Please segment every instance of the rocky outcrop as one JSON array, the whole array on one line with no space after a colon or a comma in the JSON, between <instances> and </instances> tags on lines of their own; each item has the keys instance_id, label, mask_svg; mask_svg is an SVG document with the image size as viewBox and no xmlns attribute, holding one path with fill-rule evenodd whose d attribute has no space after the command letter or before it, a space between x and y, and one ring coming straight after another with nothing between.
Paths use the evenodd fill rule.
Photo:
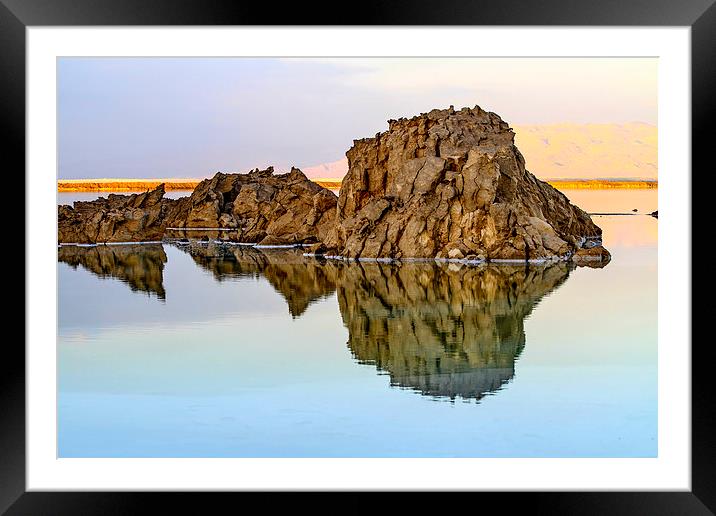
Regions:
<instances>
[{"instance_id":1,"label":"rocky outcrop","mask_svg":"<svg viewBox=\"0 0 716 516\"><path fill-rule=\"evenodd\" d=\"M342 183L339 197L310 180L296 167L286 174L274 175L272 167L243 174L218 174L198 184L191 196L173 200L163 198L164 186L140 195L117 195L58 208L58 241L82 243L158 240L168 238L200 237L266 245L312 245L311 253L351 258L388 259L426 258L472 261L521 261L571 260L581 265L604 266L611 256L601 245L601 230L583 210L571 204L565 195L526 171L524 158L514 144L514 132L499 116L476 108L434 110L409 119L389 120L389 130L367 139L357 140L347 154L349 170Z\"/></svg>"},{"instance_id":2,"label":"rocky outcrop","mask_svg":"<svg viewBox=\"0 0 716 516\"><path fill-rule=\"evenodd\" d=\"M101 197L94 201L78 201L72 206L58 206L58 243L99 243L160 240L165 236L170 237L218 235L227 240L268 245L308 244L323 241L335 222L337 198L335 194L311 181L298 169L294 168L287 174L273 175L273 167L261 171L257 169L246 174L216 174L213 178L202 181L190 196L177 199L164 199L164 184L143 194L123 195L110 194L107 198ZM210 228L215 231L187 231L198 228ZM185 232L166 228L184 228Z\"/></svg>"},{"instance_id":3,"label":"rocky outcrop","mask_svg":"<svg viewBox=\"0 0 716 516\"><path fill-rule=\"evenodd\" d=\"M124 195L110 194L107 198L101 197L93 201L77 201L71 206L64 205L58 206L58 243L96 243L121 242L157 241L162 239L165 231L167 214L177 201L164 198L164 185L162 184L153 190L140 194Z\"/></svg>"},{"instance_id":4,"label":"rocky outcrop","mask_svg":"<svg viewBox=\"0 0 716 516\"><path fill-rule=\"evenodd\" d=\"M409 119L389 120L389 130L372 138L357 140L347 153L349 169L341 187L334 230L319 251L351 258L430 258L508 260L535 260L571 257L588 242L600 244L601 231L584 211L571 204L565 195L535 177L525 169L525 161L514 143L514 133L498 115L476 108L436 110Z\"/></svg>"},{"instance_id":5,"label":"rocky outcrop","mask_svg":"<svg viewBox=\"0 0 716 516\"><path fill-rule=\"evenodd\" d=\"M526 344L524 321L542 297L551 292L566 280L573 265L565 262L547 266L480 265L474 266L429 262L394 264L367 263L351 264L341 269L337 293L343 321L349 332L348 346L356 359L389 374L392 385L412 389L429 396L454 398L477 399L497 390L514 377L515 362Z\"/></svg>"},{"instance_id":6,"label":"rocky outcrop","mask_svg":"<svg viewBox=\"0 0 716 516\"><path fill-rule=\"evenodd\" d=\"M132 291L140 291L155 295L160 299L164 300L166 295L163 283L163 273L164 265L167 261L167 257L161 244L122 245L82 247L78 246L59 246L58 251L58 261L75 268L79 266L102 278L113 278L118 279L129 286Z\"/></svg>"},{"instance_id":7,"label":"rocky outcrop","mask_svg":"<svg viewBox=\"0 0 716 516\"><path fill-rule=\"evenodd\" d=\"M168 228L223 228L231 231L225 232L225 237L231 240L266 245L284 245L312 243L322 241L333 227L337 200L335 194L311 181L298 168L293 168L289 174L273 175L273 167L261 171L257 169L245 174L227 174L217 173L213 178L202 181L196 188L190 197L179 200L168 217Z\"/></svg>"}]
</instances>

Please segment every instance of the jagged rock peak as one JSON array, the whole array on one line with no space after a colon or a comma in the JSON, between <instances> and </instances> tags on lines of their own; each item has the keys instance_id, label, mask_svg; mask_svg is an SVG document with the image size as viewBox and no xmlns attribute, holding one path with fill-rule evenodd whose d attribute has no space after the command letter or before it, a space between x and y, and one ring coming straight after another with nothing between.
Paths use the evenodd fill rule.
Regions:
<instances>
[{"instance_id":1,"label":"jagged rock peak","mask_svg":"<svg viewBox=\"0 0 716 516\"><path fill-rule=\"evenodd\" d=\"M456 111L453 105L446 109L434 109L428 112L408 118L404 117L397 119L391 119L387 120L388 126L388 131L376 133L375 137L371 138L363 138L353 140L354 144L361 142L368 142L377 140L391 132L398 130L403 127L408 127L412 125L420 125L421 122L425 123L422 128L428 129L450 118L457 120L468 121L474 124L482 125L484 130L497 132L502 131L512 131L508 124L502 120L500 116L495 113L486 111L477 105L473 108L465 107ZM512 136L514 139L514 132Z\"/></svg>"}]
</instances>

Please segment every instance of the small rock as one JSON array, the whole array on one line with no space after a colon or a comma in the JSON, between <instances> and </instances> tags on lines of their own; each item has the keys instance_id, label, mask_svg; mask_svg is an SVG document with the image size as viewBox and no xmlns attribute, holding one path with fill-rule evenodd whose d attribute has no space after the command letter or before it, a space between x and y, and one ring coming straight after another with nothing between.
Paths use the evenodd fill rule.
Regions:
<instances>
[{"instance_id":1,"label":"small rock","mask_svg":"<svg viewBox=\"0 0 716 516\"><path fill-rule=\"evenodd\" d=\"M452 259L463 259L464 255L462 251L458 248L454 248L448 251L448 257Z\"/></svg>"},{"instance_id":2,"label":"small rock","mask_svg":"<svg viewBox=\"0 0 716 516\"><path fill-rule=\"evenodd\" d=\"M600 245L597 245L592 247L587 247L579 249L572 255L571 260L578 265L585 265L591 267L600 268L608 264L611 259L610 252Z\"/></svg>"}]
</instances>

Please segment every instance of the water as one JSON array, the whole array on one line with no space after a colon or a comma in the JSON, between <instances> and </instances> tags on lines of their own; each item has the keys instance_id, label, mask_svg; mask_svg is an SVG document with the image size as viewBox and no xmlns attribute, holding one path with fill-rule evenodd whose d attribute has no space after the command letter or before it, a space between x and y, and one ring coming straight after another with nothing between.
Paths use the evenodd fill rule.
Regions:
<instances>
[{"instance_id":1,"label":"water","mask_svg":"<svg viewBox=\"0 0 716 516\"><path fill-rule=\"evenodd\" d=\"M654 457L657 453L657 219L641 215L595 217L613 261L605 268L463 266L428 263L394 264L319 262L292 250L257 250L237 246L160 244L59 248L58 441L60 457ZM654 211L657 191L568 191L567 196L589 211Z\"/></svg>"}]
</instances>

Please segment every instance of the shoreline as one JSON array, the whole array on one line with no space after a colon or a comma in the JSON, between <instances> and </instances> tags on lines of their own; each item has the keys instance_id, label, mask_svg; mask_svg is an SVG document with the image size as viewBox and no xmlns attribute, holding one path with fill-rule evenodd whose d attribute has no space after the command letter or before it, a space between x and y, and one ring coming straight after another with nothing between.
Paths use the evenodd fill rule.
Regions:
<instances>
[{"instance_id":1,"label":"shoreline","mask_svg":"<svg viewBox=\"0 0 716 516\"><path fill-rule=\"evenodd\" d=\"M658 180L607 180L579 179L577 180L543 180L555 188L559 190L563 189L567 190L578 189L592 189L596 190L605 189L658 189Z\"/></svg>"},{"instance_id":2,"label":"shoreline","mask_svg":"<svg viewBox=\"0 0 716 516\"><path fill-rule=\"evenodd\" d=\"M203 179L113 179L64 180L57 180L57 189L58 193L75 192L139 192L153 189L163 183L166 190L193 190ZM597 190L604 189L658 189L658 180L606 180L584 179L566 180L543 180L558 190L587 189ZM312 181L325 188L332 189L339 189L342 183L340 179L318 179Z\"/></svg>"},{"instance_id":3,"label":"shoreline","mask_svg":"<svg viewBox=\"0 0 716 516\"><path fill-rule=\"evenodd\" d=\"M339 261L349 263L383 263L397 265L409 263L434 263L457 264L473 266L495 265L499 266L540 265L551 265L563 262L571 262L573 254L561 256L556 255L534 259L482 259L411 257L400 258L380 257L365 257L351 258L339 255L327 255L307 252L302 253L302 257L330 261ZM157 244L165 245L207 245L211 243L215 245L251 247L260 251L274 251L299 250L311 244L265 245L247 242L234 242L218 240L201 240L187 241L175 238L166 238L161 240L125 242L69 243L58 243L58 247L91 247ZM590 262L602 261L600 259L585 257L583 261Z\"/></svg>"}]
</instances>

